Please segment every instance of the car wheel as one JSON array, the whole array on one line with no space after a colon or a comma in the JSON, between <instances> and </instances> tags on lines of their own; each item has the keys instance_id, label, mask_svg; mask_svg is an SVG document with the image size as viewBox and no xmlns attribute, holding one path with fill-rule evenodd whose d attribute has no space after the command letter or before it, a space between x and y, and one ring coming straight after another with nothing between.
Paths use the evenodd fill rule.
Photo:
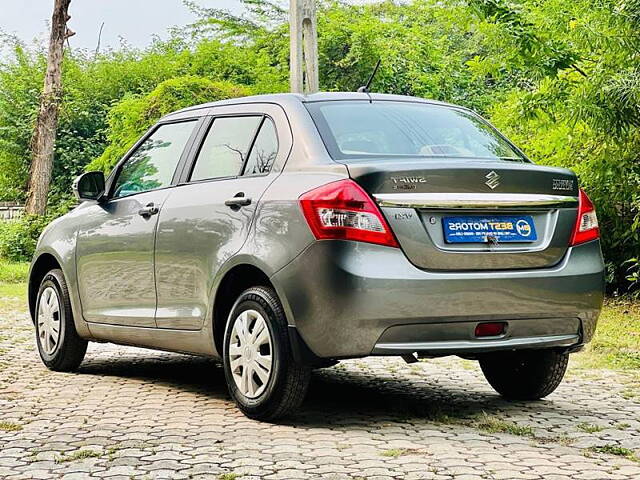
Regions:
<instances>
[{"instance_id":1,"label":"car wheel","mask_svg":"<svg viewBox=\"0 0 640 480\"><path fill-rule=\"evenodd\" d=\"M40 356L44 364L50 369L56 371L73 371L79 366L85 355L88 342L80 337L75 328L68 289L62 271L57 268L47 273L43 279L39 289L35 307L35 317L36 341Z\"/></svg>"},{"instance_id":2,"label":"car wheel","mask_svg":"<svg viewBox=\"0 0 640 480\"><path fill-rule=\"evenodd\" d=\"M226 328L223 354L225 375L230 394L241 411L250 418L262 420L274 420L290 413L302 403L307 390L310 378L310 368L295 362L292 355L288 334L288 327L282 306L274 290L266 287L254 287L243 292L233 306Z\"/></svg>"},{"instance_id":3,"label":"car wheel","mask_svg":"<svg viewBox=\"0 0 640 480\"><path fill-rule=\"evenodd\" d=\"M485 377L490 384L499 394L508 399L521 400L533 400L542 398L552 393L561 382L567 367L569 354L552 350L533 350L531 351L496 353L487 355L480 358L480 365Z\"/></svg>"}]
</instances>

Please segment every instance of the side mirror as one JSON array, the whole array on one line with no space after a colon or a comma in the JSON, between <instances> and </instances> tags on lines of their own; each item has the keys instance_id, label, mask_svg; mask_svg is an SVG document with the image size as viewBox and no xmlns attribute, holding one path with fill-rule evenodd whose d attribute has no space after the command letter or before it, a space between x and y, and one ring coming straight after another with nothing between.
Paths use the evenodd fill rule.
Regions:
<instances>
[{"instance_id":1,"label":"side mirror","mask_svg":"<svg viewBox=\"0 0 640 480\"><path fill-rule=\"evenodd\" d=\"M77 177L73 183L72 188L77 199L81 201L90 200L99 200L103 195L105 191L105 178L103 173L98 171L91 171L83 174Z\"/></svg>"}]
</instances>

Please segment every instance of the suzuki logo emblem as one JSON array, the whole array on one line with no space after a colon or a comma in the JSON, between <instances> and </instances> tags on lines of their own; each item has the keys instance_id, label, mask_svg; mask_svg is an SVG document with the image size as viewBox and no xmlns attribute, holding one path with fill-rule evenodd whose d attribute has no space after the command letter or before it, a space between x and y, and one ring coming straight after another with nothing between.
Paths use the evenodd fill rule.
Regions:
<instances>
[{"instance_id":1,"label":"suzuki logo emblem","mask_svg":"<svg viewBox=\"0 0 640 480\"><path fill-rule=\"evenodd\" d=\"M492 190L496 188L500 185L500 175L495 172L496 171L491 171L484 177L488 180L484 183Z\"/></svg>"}]
</instances>

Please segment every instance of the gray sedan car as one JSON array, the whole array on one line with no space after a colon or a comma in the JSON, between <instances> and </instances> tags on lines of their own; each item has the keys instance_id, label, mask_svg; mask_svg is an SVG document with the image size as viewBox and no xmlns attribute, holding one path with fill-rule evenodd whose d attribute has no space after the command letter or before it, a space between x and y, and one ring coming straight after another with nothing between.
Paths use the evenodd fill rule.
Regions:
<instances>
[{"instance_id":1,"label":"gray sedan car","mask_svg":"<svg viewBox=\"0 0 640 480\"><path fill-rule=\"evenodd\" d=\"M290 94L248 97L191 107L166 116L137 142L106 178L99 172L85 173L73 185L81 204L50 224L42 234L31 266L28 298L41 358L49 369L69 372L83 361L88 341L109 342L221 358L231 396L247 416L268 420L284 415L302 403L313 368L331 366L341 359L374 355L403 357L407 362L450 354L478 360L489 383L505 398L538 399L551 393L563 379L568 357L592 339L603 300L603 266L595 208L570 170L537 166L487 122L466 108L417 98L365 93L322 93L305 96Z\"/></svg>"}]
</instances>

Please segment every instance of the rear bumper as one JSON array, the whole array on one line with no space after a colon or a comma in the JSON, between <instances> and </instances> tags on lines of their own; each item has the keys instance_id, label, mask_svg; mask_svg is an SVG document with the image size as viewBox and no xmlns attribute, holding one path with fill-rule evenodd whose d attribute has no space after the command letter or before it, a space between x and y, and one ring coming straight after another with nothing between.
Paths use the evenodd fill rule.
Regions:
<instances>
[{"instance_id":1,"label":"rear bumper","mask_svg":"<svg viewBox=\"0 0 640 480\"><path fill-rule=\"evenodd\" d=\"M506 328L505 334L495 337L480 339L474 336L477 321L403 325L388 327L376 342L372 353L379 355L398 355L420 351L424 355L435 356L453 354L474 354L494 351L527 348L546 348L555 347L566 348L581 344L581 322L579 318L536 318L534 319L505 320Z\"/></svg>"},{"instance_id":2,"label":"rear bumper","mask_svg":"<svg viewBox=\"0 0 640 480\"><path fill-rule=\"evenodd\" d=\"M426 355L474 354L498 350L555 347L576 348L592 339L603 300L604 269L599 242L595 241L569 249L563 260L553 268L524 270L443 273L424 271L411 264L400 249L346 241L320 241L313 244L271 278L283 302L288 319L314 354L323 358L344 358L372 355L393 355L416 352ZM475 324L483 321L503 321L509 324L504 335L489 339L477 339L474 335Z\"/></svg>"}]
</instances>

